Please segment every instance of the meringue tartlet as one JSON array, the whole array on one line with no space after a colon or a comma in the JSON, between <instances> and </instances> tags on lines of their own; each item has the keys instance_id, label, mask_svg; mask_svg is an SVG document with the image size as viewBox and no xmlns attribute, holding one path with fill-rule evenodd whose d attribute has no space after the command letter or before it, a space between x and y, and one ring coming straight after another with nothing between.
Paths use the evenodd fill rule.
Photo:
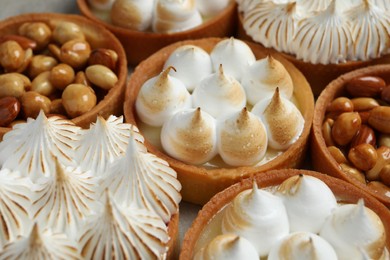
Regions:
<instances>
[{"instance_id":1,"label":"meringue tartlet","mask_svg":"<svg viewBox=\"0 0 390 260\"><path fill-rule=\"evenodd\" d=\"M257 174L234 185L215 195L202 209L185 235L179 259L208 259L223 256L228 251L237 258L256 259L267 257L271 259L312 259L313 254L319 259L388 259L390 244L390 212L384 205L363 191L346 182L318 172L304 170L282 169Z\"/></svg>"},{"instance_id":2,"label":"meringue tartlet","mask_svg":"<svg viewBox=\"0 0 390 260\"><path fill-rule=\"evenodd\" d=\"M207 37L222 37L234 35L236 26L236 3L232 0L207 1L203 0L188 0L180 1L160 0L156 1L152 0L118 0L102 1L107 3L103 7L100 0L78 0L77 3L82 14L95 22L108 28L121 42L126 52L128 62L132 65L136 65L149 56L163 47L175 42L190 39L197 39Z\"/></svg>"},{"instance_id":3,"label":"meringue tartlet","mask_svg":"<svg viewBox=\"0 0 390 260\"><path fill-rule=\"evenodd\" d=\"M186 41L173 44L159 51L140 64L135 70L130 79L124 106L125 119L129 122L138 125L145 138L149 150L165 160L178 172L178 178L183 185L182 194L184 200L202 205L212 196L229 185L256 172L285 167L297 167L303 163L314 103L310 87L300 72L292 65L278 55L270 57L254 44L248 44L234 39L206 38L206 39ZM264 95L256 102L272 102L284 110L286 114L295 113L304 119L295 122L300 127L292 127L296 132L285 128L293 142L286 151L266 149L268 139L266 134L267 128L274 129L259 119L260 114L256 115L251 110L253 105L247 102L246 107L242 107L243 98L249 95L236 79L208 59L204 59L204 55L212 55L217 61L222 54L216 47L218 43L225 44L228 51L232 42L242 42L250 52L241 46L236 48L257 66L266 69L259 60L266 59L266 64L281 63L291 79L290 91L284 91L285 84L278 90L275 85L271 95ZM157 83L156 79L165 73L169 68L169 82L174 82L173 78L188 75L186 87L194 89L190 101L187 95L181 95L180 104L172 105L177 111L173 111L166 101L149 102L149 111L156 106L172 113L170 119L163 124L161 133L166 134L160 139L161 126L151 127L142 122L144 112L138 113L140 98L145 99L155 95L154 90L145 96L142 85L149 85L149 80ZM210 74L203 79L185 71L195 64L199 69L196 73ZM229 71L237 72L234 62L227 62L224 67ZM284 95L289 95L297 109L291 109L285 100ZM256 74L249 71L243 71L241 81L245 78L256 77ZM235 131L239 132L247 142L241 142L235 136ZM221 101L221 97L215 89L223 89L225 101ZM191 147L180 141L182 138L197 145ZM196 62L184 62L188 57L196 58ZM235 150L241 146L245 156ZM257 111L263 113L266 106L261 106ZM237 108L226 114L220 112L231 110L235 105ZM170 57L180 57L169 63ZM168 153L162 149L162 144L168 148ZM204 87L212 83L216 83L214 87ZM153 121L158 122L162 117L158 116ZM168 67L177 65L174 71ZM232 58L235 54L224 56ZM235 141L234 146L230 140ZM217 152L221 156L215 156Z\"/></svg>"},{"instance_id":4,"label":"meringue tartlet","mask_svg":"<svg viewBox=\"0 0 390 260\"><path fill-rule=\"evenodd\" d=\"M314 94L317 96L328 83L342 74L358 68L380 63L386 63L390 61L389 44L390 37L388 31L390 24L389 12L390 6L383 1L371 1L367 0L359 1L350 0L344 1L292 1L284 2L272 0L263 1L243 0L237 0L239 13L239 38L250 39L273 51L278 52L300 69L312 86Z\"/></svg>"},{"instance_id":5,"label":"meringue tartlet","mask_svg":"<svg viewBox=\"0 0 390 260\"><path fill-rule=\"evenodd\" d=\"M45 45L58 45L54 41L54 34L61 35L55 38L60 38L65 40L80 33L85 35L85 40L89 43L91 50L110 50L115 52L117 56L116 66L113 70L117 78L116 82L110 90L106 90L95 88L97 99L97 104L89 111L75 117L71 120L76 124L83 127L88 127L90 123L96 120L97 116L107 117L112 114L118 115L122 113L123 108L121 105L123 101L123 94L127 77L127 63L124 50L117 38L111 32L81 16L50 13L38 14L27 14L11 17L0 22L0 36L7 40L7 36L15 37L19 37L18 32L21 26L27 24L37 24L41 23L47 26L49 29L50 36ZM35 63L40 65L38 69L40 73L49 73L53 63L48 59L53 59L56 65L62 63L56 60L51 57L48 50L43 53L43 50L36 49L31 60L35 57L40 58L41 62ZM11 127L0 127L0 140L5 133L11 129ZM31 84L22 91L27 91L31 90L31 85L36 77L31 75L31 80L26 77ZM32 32L29 37L24 38L24 41L33 39L35 31L30 29ZM51 99L56 99L60 100L57 92L51 95ZM77 58L80 53L76 51L71 54ZM43 86L51 85L45 81L41 80ZM73 34L66 30L70 28L76 31ZM32 72L33 61L30 61L29 67ZM41 29L42 38L47 32ZM65 82L65 76L62 75L61 82ZM80 70L75 68L75 75ZM60 28L55 33L54 28ZM23 73L28 75L28 69ZM62 112L63 116L68 116L66 113ZM82 44L79 45L80 49L83 49ZM57 33L61 30L66 32ZM60 112L51 112L53 113L60 114ZM84 100L81 104L88 102ZM64 111L63 105L61 110ZM62 70L58 70L65 74ZM36 25L35 28L40 28ZM89 83L90 87L93 84ZM60 104L64 103L61 100ZM33 106L30 106L31 111Z\"/></svg>"},{"instance_id":6,"label":"meringue tartlet","mask_svg":"<svg viewBox=\"0 0 390 260\"><path fill-rule=\"evenodd\" d=\"M180 191L181 186L176 177L176 172L163 160L148 152L144 144L144 139L135 126L123 122L123 117L111 116L106 120L101 117L87 129L83 129L68 120L55 116L47 118L42 111L38 117L16 125L4 138L0 145L0 202L1 208L0 259L30 258L61 259L109 259L114 258L127 259L165 259L172 256L178 231L178 205L181 199Z\"/></svg>"}]
</instances>

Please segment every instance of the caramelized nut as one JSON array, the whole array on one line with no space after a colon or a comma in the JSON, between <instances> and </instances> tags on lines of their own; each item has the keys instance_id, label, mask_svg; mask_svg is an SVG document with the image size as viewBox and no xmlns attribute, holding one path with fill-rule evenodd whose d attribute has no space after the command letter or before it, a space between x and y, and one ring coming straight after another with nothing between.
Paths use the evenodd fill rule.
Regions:
<instances>
[{"instance_id":1,"label":"caramelized nut","mask_svg":"<svg viewBox=\"0 0 390 260\"><path fill-rule=\"evenodd\" d=\"M379 175L381 181L386 185L390 187L390 163L386 165L382 168L382 169Z\"/></svg>"},{"instance_id":2,"label":"caramelized nut","mask_svg":"<svg viewBox=\"0 0 390 260\"><path fill-rule=\"evenodd\" d=\"M351 142L351 141L356 134L360 128L361 124L361 120L359 114L356 112L345 112L340 115L334 123L334 124L332 128L332 139L334 140L336 144L341 145L341 146L346 145Z\"/></svg>"},{"instance_id":3,"label":"caramelized nut","mask_svg":"<svg viewBox=\"0 0 390 260\"><path fill-rule=\"evenodd\" d=\"M37 47L37 43L35 41L23 36L12 34L8 34L10 35L5 35L0 37L0 43L2 43L11 40L17 42L23 49L27 49L30 48L33 50Z\"/></svg>"},{"instance_id":4,"label":"caramelized nut","mask_svg":"<svg viewBox=\"0 0 390 260\"><path fill-rule=\"evenodd\" d=\"M32 91L27 91L29 92L24 93L21 98L21 105L23 110L26 117L36 118L41 110L47 115L50 111L50 103L51 103L50 99L36 92Z\"/></svg>"},{"instance_id":5,"label":"caramelized nut","mask_svg":"<svg viewBox=\"0 0 390 260\"><path fill-rule=\"evenodd\" d=\"M335 146L331 146L327 147L329 152L336 161L336 162L340 164L342 163L346 163L348 162L345 156L341 150Z\"/></svg>"},{"instance_id":6,"label":"caramelized nut","mask_svg":"<svg viewBox=\"0 0 390 260\"><path fill-rule=\"evenodd\" d=\"M368 171L366 173L366 178L369 180L378 180L379 178L379 174L385 165L389 164L390 162L390 147L384 146L382 146L378 148L376 152L377 154L377 161L374 167Z\"/></svg>"},{"instance_id":7,"label":"caramelized nut","mask_svg":"<svg viewBox=\"0 0 390 260\"><path fill-rule=\"evenodd\" d=\"M19 34L27 37L35 41L37 45L37 49L41 49L47 46L47 45L50 41L52 33L50 28L45 23L41 22L35 22L31 23L25 23L19 27L19 31L18 29Z\"/></svg>"},{"instance_id":8,"label":"caramelized nut","mask_svg":"<svg viewBox=\"0 0 390 260\"><path fill-rule=\"evenodd\" d=\"M86 85L84 86L90 86L90 84L84 72L85 71L81 71L77 72L77 73L75 77L74 83Z\"/></svg>"},{"instance_id":9,"label":"caramelized nut","mask_svg":"<svg viewBox=\"0 0 390 260\"><path fill-rule=\"evenodd\" d=\"M351 177L360 182L364 184L366 184L366 182L364 174L357 169L348 165L349 164L341 163L340 166L341 170L345 173L350 177Z\"/></svg>"},{"instance_id":10,"label":"caramelized nut","mask_svg":"<svg viewBox=\"0 0 390 260\"><path fill-rule=\"evenodd\" d=\"M15 41L7 41L1 44L0 45L0 64L7 72L11 72L16 71L24 64L25 60L25 52L21 46Z\"/></svg>"},{"instance_id":11,"label":"caramelized nut","mask_svg":"<svg viewBox=\"0 0 390 260\"><path fill-rule=\"evenodd\" d=\"M19 102L16 98L12 97L5 97L0 99L0 127L4 127L7 126L16 119L20 111L20 104Z\"/></svg>"},{"instance_id":12,"label":"caramelized nut","mask_svg":"<svg viewBox=\"0 0 390 260\"><path fill-rule=\"evenodd\" d=\"M58 63L56 59L50 56L44 55L36 55L32 57L32 58L29 69L29 75L32 79L43 72L48 71L50 71Z\"/></svg>"},{"instance_id":13,"label":"caramelized nut","mask_svg":"<svg viewBox=\"0 0 390 260\"><path fill-rule=\"evenodd\" d=\"M369 115L368 122L373 128L383 133L390 134L390 107L384 106L380 106L371 110Z\"/></svg>"},{"instance_id":14,"label":"caramelized nut","mask_svg":"<svg viewBox=\"0 0 390 260\"><path fill-rule=\"evenodd\" d=\"M72 67L67 64L63 63L61 63L52 68L51 72L50 73L50 81L53 86L58 89L61 90L65 89L65 87L73 82L75 78L75 73Z\"/></svg>"},{"instance_id":15,"label":"caramelized nut","mask_svg":"<svg viewBox=\"0 0 390 260\"><path fill-rule=\"evenodd\" d=\"M76 24L71 22L64 22L64 21L57 24L56 25L53 31L53 39L57 42L62 45L66 42L73 40L85 40L85 37L83 32L80 27Z\"/></svg>"},{"instance_id":16,"label":"caramelized nut","mask_svg":"<svg viewBox=\"0 0 390 260\"><path fill-rule=\"evenodd\" d=\"M370 113L370 111L362 111L358 112L361 119L362 124L368 124L368 120Z\"/></svg>"},{"instance_id":17,"label":"caramelized nut","mask_svg":"<svg viewBox=\"0 0 390 260\"><path fill-rule=\"evenodd\" d=\"M389 85L383 89L381 93L381 99L386 102L389 103L390 103L390 85Z\"/></svg>"},{"instance_id":18,"label":"caramelized nut","mask_svg":"<svg viewBox=\"0 0 390 260\"><path fill-rule=\"evenodd\" d=\"M385 146L390 147L390 134L383 134L383 133L379 135L378 140L378 146Z\"/></svg>"},{"instance_id":19,"label":"caramelized nut","mask_svg":"<svg viewBox=\"0 0 390 260\"><path fill-rule=\"evenodd\" d=\"M380 196L389 197L390 191L390 187L389 187L382 183L378 181L372 181L367 184L367 187L372 190L375 194L379 194Z\"/></svg>"},{"instance_id":20,"label":"caramelized nut","mask_svg":"<svg viewBox=\"0 0 390 260\"><path fill-rule=\"evenodd\" d=\"M374 76L360 76L362 77L357 77L352 79L347 83L345 87L349 94L353 96L354 97L373 97L378 96L386 85L385 81L382 78Z\"/></svg>"},{"instance_id":21,"label":"caramelized nut","mask_svg":"<svg viewBox=\"0 0 390 260\"><path fill-rule=\"evenodd\" d=\"M362 124L358 132L354 137L351 142L351 147L355 147L356 146L364 143L369 144L375 147L376 143L376 136L374 130L368 126L364 124Z\"/></svg>"},{"instance_id":22,"label":"caramelized nut","mask_svg":"<svg viewBox=\"0 0 390 260\"><path fill-rule=\"evenodd\" d=\"M66 115L66 111L63 105L62 100L60 97L59 99L55 99L51 101L50 110L50 114L65 115Z\"/></svg>"},{"instance_id":23,"label":"caramelized nut","mask_svg":"<svg viewBox=\"0 0 390 260\"><path fill-rule=\"evenodd\" d=\"M372 145L365 143L356 146L351 149L350 150L348 154L348 158L353 165L358 169L363 171L367 171L373 168L377 162L378 156L375 149Z\"/></svg>"},{"instance_id":24,"label":"caramelized nut","mask_svg":"<svg viewBox=\"0 0 390 260\"><path fill-rule=\"evenodd\" d=\"M26 88L29 88L31 85L31 83L27 77L21 74L17 73L5 73L7 74L0 75L0 98L9 96L18 98L22 96L24 93Z\"/></svg>"},{"instance_id":25,"label":"caramelized nut","mask_svg":"<svg viewBox=\"0 0 390 260\"><path fill-rule=\"evenodd\" d=\"M365 111L373 109L374 107L378 107L379 105L379 103L375 99L367 97L361 97L359 98L354 98L350 101L353 103L354 111Z\"/></svg>"},{"instance_id":26,"label":"caramelized nut","mask_svg":"<svg viewBox=\"0 0 390 260\"><path fill-rule=\"evenodd\" d=\"M89 58L88 63L90 65L94 65L98 64L106 66L108 68L113 71L116 69L116 65L118 60L118 56L116 52L112 50L103 48L97 48L92 51Z\"/></svg>"},{"instance_id":27,"label":"caramelized nut","mask_svg":"<svg viewBox=\"0 0 390 260\"><path fill-rule=\"evenodd\" d=\"M43 72L36 77L35 77L33 81L32 80L31 90L36 92L42 95L47 96L48 96L54 93L55 89L50 80L50 71L46 71L44 72Z\"/></svg>"},{"instance_id":28,"label":"caramelized nut","mask_svg":"<svg viewBox=\"0 0 390 260\"><path fill-rule=\"evenodd\" d=\"M344 112L351 112L354 110L354 106L352 102L349 98L343 97L338 97L331 102L327 108L327 111L330 112L335 112L340 114Z\"/></svg>"},{"instance_id":29,"label":"caramelized nut","mask_svg":"<svg viewBox=\"0 0 390 260\"><path fill-rule=\"evenodd\" d=\"M324 122L322 126L322 135L324 138L325 144L328 146L335 146L335 144L332 137L332 129L334 122L334 120L329 118L327 118Z\"/></svg>"},{"instance_id":30,"label":"caramelized nut","mask_svg":"<svg viewBox=\"0 0 390 260\"><path fill-rule=\"evenodd\" d=\"M62 94L62 99L63 105L68 115L72 118L79 116L91 110L96 104L97 99L93 89L87 86L80 84L69 84L65 89Z\"/></svg>"},{"instance_id":31,"label":"caramelized nut","mask_svg":"<svg viewBox=\"0 0 390 260\"><path fill-rule=\"evenodd\" d=\"M85 66L87 62L90 55L91 49L89 43L83 40L81 40L75 39L77 40L72 40L67 42L62 45L61 49L60 58L61 62L65 63L76 69L79 69Z\"/></svg>"},{"instance_id":32,"label":"caramelized nut","mask_svg":"<svg viewBox=\"0 0 390 260\"><path fill-rule=\"evenodd\" d=\"M103 89L108 90L114 87L118 79L115 73L113 72L108 68L102 65L92 65L88 67L87 67L85 71L88 80L95 85Z\"/></svg>"}]
</instances>

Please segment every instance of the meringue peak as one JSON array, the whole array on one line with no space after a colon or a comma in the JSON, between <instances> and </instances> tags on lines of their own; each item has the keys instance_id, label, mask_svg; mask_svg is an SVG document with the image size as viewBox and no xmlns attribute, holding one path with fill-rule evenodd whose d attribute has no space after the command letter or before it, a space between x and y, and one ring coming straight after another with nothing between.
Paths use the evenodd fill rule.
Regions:
<instances>
[{"instance_id":1,"label":"meringue peak","mask_svg":"<svg viewBox=\"0 0 390 260\"><path fill-rule=\"evenodd\" d=\"M168 66L167 68L162 71L158 77L157 82L156 80L156 85L162 89L162 90L166 89L168 85L169 75L170 71L172 70L176 72L178 71L172 66Z\"/></svg>"}]
</instances>

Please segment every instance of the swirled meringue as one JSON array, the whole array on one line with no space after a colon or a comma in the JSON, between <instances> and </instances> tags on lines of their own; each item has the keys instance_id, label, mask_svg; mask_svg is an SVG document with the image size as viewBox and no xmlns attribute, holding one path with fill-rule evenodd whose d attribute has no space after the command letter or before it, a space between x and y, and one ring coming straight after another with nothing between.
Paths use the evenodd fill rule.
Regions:
<instances>
[{"instance_id":1,"label":"swirled meringue","mask_svg":"<svg viewBox=\"0 0 390 260\"><path fill-rule=\"evenodd\" d=\"M251 49L246 43L233 37L229 38L231 39L226 39L219 42L215 45L210 54L214 70L217 71L221 63L224 69L225 73L235 78L236 80L241 81L243 73L248 69L248 66L255 62L256 58Z\"/></svg>"},{"instance_id":2,"label":"swirled meringue","mask_svg":"<svg viewBox=\"0 0 390 260\"><path fill-rule=\"evenodd\" d=\"M133 205L127 207L118 202L109 195L108 190L105 194L105 206L102 211L95 215L91 216L86 224L80 232L78 242L80 244L82 257L85 259L110 259L114 256L119 259L164 259L167 251L167 243L169 239L165 223L152 211L141 209Z\"/></svg>"},{"instance_id":3,"label":"swirled meringue","mask_svg":"<svg viewBox=\"0 0 390 260\"><path fill-rule=\"evenodd\" d=\"M217 153L217 137L216 122L214 118L206 112L198 108L196 109L190 109L179 111L174 115L163 125L161 133L161 142L164 149L170 156L187 163L194 164L201 164L206 162L213 158Z\"/></svg>"},{"instance_id":4,"label":"swirled meringue","mask_svg":"<svg viewBox=\"0 0 390 260\"><path fill-rule=\"evenodd\" d=\"M278 87L271 99L266 99L257 103L252 109L252 113L259 116L264 124L267 131L268 141L268 145L274 149L279 150L285 150L295 142L301 135L304 125L304 119L301 113L293 103L286 99L280 96Z\"/></svg>"},{"instance_id":5,"label":"swirled meringue","mask_svg":"<svg viewBox=\"0 0 390 260\"><path fill-rule=\"evenodd\" d=\"M263 99L271 97L274 93L276 88L279 88L280 94L284 97L288 99L292 97L294 86L291 77L288 72L282 64L277 60L271 56L266 56L268 57L258 60L251 65L250 65L248 69L244 75L241 82L246 92L247 99L250 104L255 105L259 101Z\"/></svg>"},{"instance_id":6,"label":"swirled meringue","mask_svg":"<svg viewBox=\"0 0 390 260\"><path fill-rule=\"evenodd\" d=\"M237 195L225 211L222 221L222 233L234 233L248 239L255 247L260 257L266 256L269 252L273 244L285 236L289 233L289 223L285 207L281 199L269 192L257 188L257 184L254 182L252 189L243 191Z\"/></svg>"},{"instance_id":7,"label":"swirled meringue","mask_svg":"<svg viewBox=\"0 0 390 260\"><path fill-rule=\"evenodd\" d=\"M357 259L364 254L370 258L368 259L380 259L384 253L386 242L386 233L382 222L376 213L370 209L364 206L362 198L357 204L347 204L339 206L327 220L320 232L320 236L326 239L334 248L339 259Z\"/></svg>"},{"instance_id":8,"label":"swirled meringue","mask_svg":"<svg viewBox=\"0 0 390 260\"><path fill-rule=\"evenodd\" d=\"M253 165L259 162L265 155L267 148L267 134L264 126L260 119L245 108L240 111L238 111L230 115L226 118L221 119L218 123L218 150L221 157L226 164L233 166L244 166Z\"/></svg>"},{"instance_id":9,"label":"swirled meringue","mask_svg":"<svg viewBox=\"0 0 390 260\"><path fill-rule=\"evenodd\" d=\"M0 244L0 250L8 241L16 239L18 235L27 233L30 229L31 221L28 210L31 206L31 183L27 178L23 178L14 175L14 173L7 169L2 169L0 172Z\"/></svg>"},{"instance_id":10,"label":"swirled meringue","mask_svg":"<svg viewBox=\"0 0 390 260\"><path fill-rule=\"evenodd\" d=\"M168 223L172 215L177 213L179 203L181 199L180 192L181 187L180 183L176 178L177 176L175 171L169 167L168 163L152 154L147 152L146 148L135 139L135 132L131 130L130 139L125 156L114 162L110 170L110 174L108 181L112 180L109 185L110 190L116 200L127 206L136 205L140 208L145 208L155 213L162 218L165 223Z\"/></svg>"},{"instance_id":11,"label":"swirled meringue","mask_svg":"<svg viewBox=\"0 0 390 260\"><path fill-rule=\"evenodd\" d=\"M182 81L168 74L172 69L176 70L172 67L168 67L159 75L148 80L142 85L135 103L137 114L140 118L140 120L149 125L154 126L162 126L164 122L168 120L171 116L181 109L190 108L192 104L191 96L190 95Z\"/></svg>"},{"instance_id":12,"label":"swirled meringue","mask_svg":"<svg viewBox=\"0 0 390 260\"><path fill-rule=\"evenodd\" d=\"M196 6L197 8L203 16L207 17L216 15L222 11L222 10L228 6L231 1L232 0L215 0L211 1L207 0L196 0Z\"/></svg>"},{"instance_id":13,"label":"swirled meringue","mask_svg":"<svg viewBox=\"0 0 390 260\"><path fill-rule=\"evenodd\" d=\"M246 100L245 91L238 81L229 75L225 74L221 63L218 72L209 75L204 78L194 90L192 94L194 107L199 107L211 115L215 118L235 112L242 109L246 104Z\"/></svg>"},{"instance_id":14,"label":"swirled meringue","mask_svg":"<svg viewBox=\"0 0 390 260\"><path fill-rule=\"evenodd\" d=\"M4 246L0 252L0 259L81 259L81 255L79 253L79 249L75 241L71 239L64 234L54 232L49 229L45 229L42 231L35 223L29 233L25 235L23 234L17 237L15 240L11 241Z\"/></svg>"},{"instance_id":15,"label":"swirled meringue","mask_svg":"<svg viewBox=\"0 0 390 260\"><path fill-rule=\"evenodd\" d=\"M267 260L277 260L281 259L298 260L338 260L336 253L330 244L324 239L317 235L313 233L307 232L296 232L290 234L279 241L273 246L268 256Z\"/></svg>"},{"instance_id":16,"label":"swirled meringue","mask_svg":"<svg viewBox=\"0 0 390 260\"><path fill-rule=\"evenodd\" d=\"M350 55L353 38L348 19L337 10L336 5L336 1L332 1L326 10L317 14L303 19L299 21L299 25L293 43L297 58L307 62L315 64L319 63L323 64L344 62L349 59Z\"/></svg>"},{"instance_id":17,"label":"swirled meringue","mask_svg":"<svg viewBox=\"0 0 390 260\"><path fill-rule=\"evenodd\" d=\"M247 34L252 37L256 41L261 42L266 47L271 47L279 51L290 53L292 52L291 43L293 39L297 25L296 26L295 9L296 2L290 3L277 4L272 1L259 1L255 4L250 4L245 10L243 14L243 26Z\"/></svg>"},{"instance_id":18,"label":"swirled meringue","mask_svg":"<svg viewBox=\"0 0 390 260\"><path fill-rule=\"evenodd\" d=\"M324 182L317 178L307 175L297 175L287 179L279 186L275 195L281 197L285 205L290 225L290 231L305 231L313 233L318 233L321 229L325 221L337 206L337 201L332 191Z\"/></svg>"},{"instance_id":19,"label":"swirled meringue","mask_svg":"<svg viewBox=\"0 0 390 260\"><path fill-rule=\"evenodd\" d=\"M41 178L51 177L49 169L54 168L54 163L52 159L53 154L59 161L65 165L70 165L74 164L74 151L78 141L80 128L69 120L65 120L55 116L47 118L42 110L36 119L29 118L26 123L21 123L14 126L13 130L4 135L3 140L0 144L0 165L4 168L20 172L23 176L28 176L33 182L37 182Z\"/></svg>"},{"instance_id":20,"label":"swirled meringue","mask_svg":"<svg viewBox=\"0 0 390 260\"><path fill-rule=\"evenodd\" d=\"M389 12L373 4L369 0L365 0L360 4L346 11L346 15L350 17L351 21L351 28L354 41L352 53L352 58L360 60L366 60L380 57L383 54L390 53L390 35L389 31L390 25L390 17Z\"/></svg>"},{"instance_id":21,"label":"swirled meringue","mask_svg":"<svg viewBox=\"0 0 390 260\"><path fill-rule=\"evenodd\" d=\"M177 70L174 76L182 81L186 87L189 91L193 91L202 79L212 73L212 64L211 59L209 54L201 48L194 45L184 45L179 47L174 51L170 55L166 61L164 65L164 69L172 65ZM173 74L171 70L170 75Z\"/></svg>"},{"instance_id":22,"label":"swirled meringue","mask_svg":"<svg viewBox=\"0 0 390 260\"><path fill-rule=\"evenodd\" d=\"M223 234L214 238L207 246L196 253L193 260L206 260L210 259L217 260L234 260L238 259L253 260L258 260L259 256L256 250L250 241L249 241L243 237L233 234Z\"/></svg>"},{"instance_id":23,"label":"swirled meringue","mask_svg":"<svg viewBox=\"0 0 390 260\"><path fill-rule=\"evenodd\" d=\"M151 26L152 22L153 14L154 0L115 0L112 6L111 13L111 22L115 25L126 28L134 30L143 31L147 29Z\"/></svg>"},{"instance_id":24,"label":"swirled meringue","mask_svg":"<svg viewBox=\"0 0 390 260\"><path fill-rule=\"evenodd\" d=\"M80 144L76 150L76 160L82 171L86 171L90 170L94 176L106 176L111 163L125 153L129 138L131 125L123 123L123 116L117 117L112 115L106 120L98 115L96 123L91 124L90 129L80 130ZM136 138L142 142L144 141L143 137L138 133L138 129L134 129L137 134Z\"/></svg>"},{"instance_id":25,"label":"swirled meringue","mask_svg":"<svg viewBox=\"0 0 390 260\"><path fill-rule=\"evenodd\" d=\"M196 7L195 0L156 0L153 19L152 24L152 28L154 32L163 33L172 33L187 30L197 26L202 23L202 18L200 13Z\"/></svg>"},{"instance_id":26,"label":"swirled meringue","mask_svg":"<svg viewBox=\"0 0 390 260\"><path fill-rule=\"evenodd\" d=\"M111 9L113 4L116 0L88 0L88 4L94 9L103 11L107 11Z\"/></svg>"},{"instance_id":27,"label":"swirled meringue","mask_svg":"<svg viewBox=\"0 0 390 260\"><path fill-rule=\"evenodd\" d=\"M97 179L90 172L84 172L77 168L61 166L56 157L52 159L55 163L55 169L50 170L53 174L52 178L48 178L47 182L40 185L40 187L35 189L32 197L33 203L30 212L40 225L47 226L56 233L75 234L82 225L85 219L99 208L99 201L101 190Z\"/></svg>"}]
</instances>

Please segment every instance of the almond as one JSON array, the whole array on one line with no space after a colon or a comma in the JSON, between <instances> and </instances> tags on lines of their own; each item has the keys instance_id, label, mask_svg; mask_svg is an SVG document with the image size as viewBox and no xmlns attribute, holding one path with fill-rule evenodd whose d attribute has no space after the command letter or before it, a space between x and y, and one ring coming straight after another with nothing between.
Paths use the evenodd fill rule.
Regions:
<instances>
[{"instance_id":1,"label":"almond","mask_svg":"<svg viewBox=\"0 0 390 260\"><path fill-rule=\"evenodd\" d=\"M353 96L354 97L373 97L377 96L381 93L382 89L386 87L386 83L382 78L374 76L360 76L362 77L357 77L351 80L347 83L345 87L349 94Z\"/></svg>"},{"instance_id":2,"label":"almond","mask_svg":"<svg viewBox=\"0 0 390 260\"><path fill-rule=\"evenodd\" d=\"M380 106L371 110L370 113L368 120L369 125L375 129L383 133L390 134L390 107L384 106Z\"/></svg>"}]
</instances>

